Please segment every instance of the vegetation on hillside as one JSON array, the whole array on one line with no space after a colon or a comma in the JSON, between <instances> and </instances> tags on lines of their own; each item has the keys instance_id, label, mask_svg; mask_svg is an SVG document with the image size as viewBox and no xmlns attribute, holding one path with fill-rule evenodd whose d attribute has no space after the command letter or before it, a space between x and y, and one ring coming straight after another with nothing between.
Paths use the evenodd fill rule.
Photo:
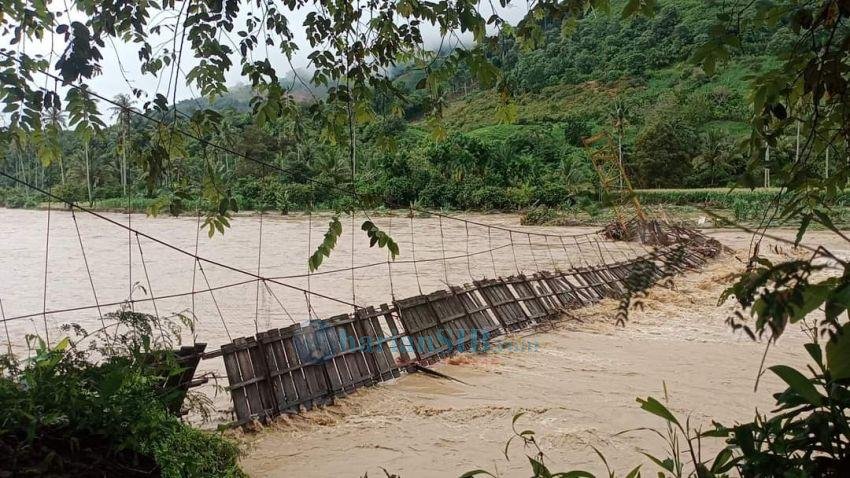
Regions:
<instances>
[{"instance_id":1,"label":"vegetation on hillside","mask_svg":"<svg viewBox=\"0 0 850 478\"><path fill-rule=\"evenodd\" d=\"M156 112L157 105L121 98L127 105L150 113L195 134L200 139L167 137L167 161L153 159L164 152L156 144L170 129L134 115L120 114L115 108L89 96L90 108L111 108L112 126L97 125L95 112L74 115L46 114L42 120L60 129L53 162L44 167L43 145L13 135L2 158L4 170L73 201L130 197L151 197L152 211L182 212L189 200L200 197L205 210L216 209L224 196L238 208L287 210L314 207L343 210L351 205L349 193L354 187L369 204L403 208L413 203L428 207L467 209L522 209L532 205L565 206L598 198L599 183L581 139L604 130L614 135L616 111L621 111L623 150L627 169L637 187L728 187L746 172L747 157L735 147L745 136L749 112L744 77L762 70L771 53L787 44L786 34L766 29L747 37L741 50L712 77L689 61L700 42L707 38L718 7L710 2L661 2L654 15L625 19L599 12L579 18L545 19L535 36L523 40L516 29L505 28L484 53L500 69L512 97L504 115L498 114L503 94L481 83L465 64L460 66L438 86L417 89L427 78L417 63L395 70L394 95L375 90L363 114L353 118L356 174L352 175L351 140L336 137L315 110L320 106L294 76L281 81L300 102L259 124L250 103L250 86L242 86L214 102L189 100L178 104L179 116ZM0 179L2 205L30 206L44 199ZM787 161L795 147L790 136L773 153L774 161ZM130 189L126 193L121 180L126 156ZM199 189L205 175L223 187ZM329 90L320 84L312 94L327 99ZM812 166L812 174L826 174L825 168ZM436 63L451 61L449 50ZM207 140L225 148L208 147ZM624 2L613 2L616 12Z\"/></svg>"}]
</instances>

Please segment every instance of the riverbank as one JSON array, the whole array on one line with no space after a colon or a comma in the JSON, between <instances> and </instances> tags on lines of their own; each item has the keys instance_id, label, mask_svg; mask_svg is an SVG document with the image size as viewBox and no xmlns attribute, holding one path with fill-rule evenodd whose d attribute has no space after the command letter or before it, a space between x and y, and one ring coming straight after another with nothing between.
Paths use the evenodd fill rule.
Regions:
<instances>
[{"instance_id":1,"label":"riverbank","mask_svg":"<svg viewBox=\"0 0 850 478\"><path fill-rule=\"evenodd\" d=\"M695 228L733 228L737 225L759 225L764 218L765 211L771 208L771 203L779 190L774 188L763 188L751 190L720 188L699 189L671 189L637 190L635 194L647 215L679 222ZM605 207L595 202L585 202L567 207L553 207L532 205L521 210L497 210L475 211L441 210L446 213L454 215L477 214L486 215L521 214L521 224L530 226L587 227L604 226L615 220L619 216L632 216L635 208L630 204L617 208ZM162 208L162 198L132 197L129 201L125 198L98 199L91 203L83 201L81 205L98 212L144 214L150 214L157 209L161 209L160 215L168 215L168 207ZM57 207L57 203L51 203L35 196L15 196L12 201L0 194L0 207L40 210ZM275 217L316 215L327 216L334 214L335 209L327 207L305 208L291 207L284 210L272 208L261 211L265 215ZM830 216L836 226L850 226L850 195L837 199ZM390 209L382 206L369 211L370 215L381 217L409 217L410 209ZM182 206L184 216L193 216L198 208L198 202L194 200L185 200ZM259 216L260 211L252 208L232 213L233 217ZM799 221L774 221L773 227L795 227L799 225ZM417 212L417 217L425 217L427 213ZM817 229L820 225L812 223L811 228Z\"/></svg>"}]
</instances>

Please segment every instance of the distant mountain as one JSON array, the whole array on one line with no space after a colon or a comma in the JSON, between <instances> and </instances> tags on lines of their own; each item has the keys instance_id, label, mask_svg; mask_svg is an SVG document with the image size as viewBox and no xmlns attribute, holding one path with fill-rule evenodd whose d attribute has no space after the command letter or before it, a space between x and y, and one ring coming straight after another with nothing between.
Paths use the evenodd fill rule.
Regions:
<instances>
[{"instance_id":1,"label":"distant mountain","mask_svg":"<svg viewBox=\"0 0 850 478\"><path fill-rule=\"evenodd\" d=\"M251 110L250 101L253 96L250 85L238 84L229 88L227 93L211 101L206 98L196 98L184 100L177 103L177 108L182 112L187 113L201 109L209 108L220 111L225 110L234 110L240 112L247 112ZM305 69L297 69L297 77L292 72L279 80L285 86L296 101L306 103L312 100L313 96L320 97L326 93L326 88L310 85L309 89L304 85L309 83L312 73Z\"/></svg>"}]
</instances>

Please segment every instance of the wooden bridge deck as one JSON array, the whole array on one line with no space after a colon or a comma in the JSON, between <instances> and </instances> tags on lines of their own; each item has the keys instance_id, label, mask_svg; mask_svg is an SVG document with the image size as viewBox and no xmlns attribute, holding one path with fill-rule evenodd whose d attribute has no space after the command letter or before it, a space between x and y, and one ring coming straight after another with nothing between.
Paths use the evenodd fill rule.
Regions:
<instances>
[{"instance_id":1,"label":"wooden bridge deck","mask_svg":"<svg viewBox=\"0 0 850 478\"><path fill-rule=\"evenodd\" d=\"M594 304L605 298L621 299L635 290L655 283L667 275L701 267L721 249L704 236L692 232L677 242L632 260L599 266L483 280L359 310L354 313L258 333L255 337L239 338L221 348L236 418L234 425L242 425L256 420L266 421L280 415L325 404L356 389L398 377L414 364L426 365L457 353L484 349L486 343L497 336L549 323L557 319L562 311Z\"/></svg>"}]
</instances>

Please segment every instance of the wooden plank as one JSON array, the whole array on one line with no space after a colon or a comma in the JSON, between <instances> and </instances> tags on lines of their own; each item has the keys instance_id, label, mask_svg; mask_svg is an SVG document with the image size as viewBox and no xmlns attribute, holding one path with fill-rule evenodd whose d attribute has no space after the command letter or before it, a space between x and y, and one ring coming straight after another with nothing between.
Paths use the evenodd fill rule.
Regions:
<instances>
[{"instance_id":1,"label":"wooden plank","mask_svg":"<svg viewBox=\"0 0 850 478\"><path fill-rule=\"evenodd\" d=\"M299 402L293 378L294 371L287 358L280 329L273 329L265 332L260 332L257 336L258 340L265 345L266 357L266 363L268 367L268 373L278 413L285 412L297 411Z\"/></svg>"},{"instance_id":2,"label":"wooden plank","mask_svg":"<svg viewBox=\"0 0 850 478\"><path fill-rule=\"evenodd\" d=\"M404 328L404 335L409 340L405 341L402 337L400 325L402 325L398 316L392 313L398 309L392 309L386 304L381 304L380 309L392 336L401 337L394 342L401 363L405 364L411 361L410 353L413 349L410 339L409 332Z\"/></svg>"},{"instance_id":3,"label":"wooden plank","mask_svg":"<svg viewBox=\"0 0 850 478\"><path fill-rule=\"evenodd\" d=\"M382 380L381 371L378 362L378 357L374 348L378 346L376 334L372 327L371 320L377 313L372 305L362 309L355 310L355 319L353 325L358 337L359 346L363 348L364 358L374 380L378 381Z\"/></svg>"},{"instance_id":4,"label":"wooden plank","mask_svg":"<svg viewBox=\"0 0 850 478\"><path fill-rule=\"evenodd\" d=\"M259 397L262 409L261 414L263 418L270 418L278 415L278 409L269 378L269 373L266 356L265 347L263 343L258 341L253 337L246 340L254 345L248 348L248 350L255 375L258 380L256 384L257 393Z\"/></svg>"},{"instance_id":5,"label":"wooden plank","mask_svg":"<svg viewBox=\"0 0 850 478\"><path fill-rule=\"evenodd\" d=\"M429 294L428 298L432 308L435 313L439 323L439 328L451 342L451 348L455 351L463 350L463 346L472 340L472 333L474 326L465 309L456 295L449 291L442 290Z\"/></svg>"},{"instance_id":6,"label":"wooden plank","mask_svg":"<svg viewBox=\"0 0 850 478\"><path fill-rule=\"evenodd\" d=\"M298 403L308 409L313 407L313 393L306 376L303 363L300 358L296 345L297 342L301 340L301 327L298 323L291 326L279 330L282 340L282 344L283 350L286 356L286 360L289 369L293 369L290 375L295 392L297 404Z\"/></svg>"},{"instance_id":7,"label":"wooden plank","mask_svg":"<svg viewBox=\"0 0 850 478\"><path fill-rule=\"evenodd\" d=\"M292 338L303 370L308 387L308 395L313 405L322 405L330 402L330 397L332 388L330 380L325 370L322 352L316 343L314 333L311 326L300 327L299 333Z\"/></svg>"},{"instance_id":8,"label":"wooden plank","mask_svg":"<svg viewBox=\"0 0 850 478\"><path fill-rule=\"evenodd\" d=\"M497 336L501 334L501 329L498 320L491 314L489 306L474 285L468 284L462 287L456 286L451 289L454 294L458 297L479 334L479 340L486 337L489 338Z\"/></svg>"},{"instance_id":9,"label":"wooden plank","mask_svg":"<svg viewBox=\"0 0 850 478\"><path fill-rule=\"evenodd\" d=\"M504 329L508 331L515 331L527 327L531 322L523 309L518 303L512 292L502 280L498 279L485 279L474 282L481 292L483 297Z\"/></svg>"},{"instance_id":10,"label":"wooden plank","mask_svg":"<svg viewBox=\"0 0 850 478\"><path fill-rule=\"evenodd\" d=\"M311 320L309 326L302 328L307 345L313 355L319 363L331 394L336 396L344 394L343 387L343 380L337 367L337 364L333 358L338 351L333 349L332 342L329 341L326 332L325 320Z\"/></svg>"},{"instance_id":11,"label":"wooden plank","mask_svg":"<svg viewBox=\"0 0 850 478\"><path fill-rule=\"evenodd\" d=\"M170 412L179 416L181 413L182 405L188 392L194 381L194 375L206 347L206 343L197 343L190 346L183 346L178 350L174 351L175 358L181 369L180 373L168 377L163 384L163 391L167 394L169 399L167 404Z\"/></svg>"},{"instance_id":12,"label":"wooden plank","mask_svg":"<svg viewBox=\"0 0 850 478\"><path fill-rule=\"evenodd\" d=\"M553 316L557 315L565 306L560 300L557 293L552 288L541 273L532 275L534 276L529 280L529 284L544 306Z\"/></svg>"},{"instance_id":13,"label":"wooden plank","mask_svg":"<svg viewBox=\"0 0 850 478\"><path fill-rule=\"evenodd\" d=\"M390 339L386 338L378 317L384 314L383 310L377 310L371 306L364 309L358 309L355 315L354 329L359 335L362 347L365 347L363 355L375 381L387 380L400 375L398 368L389 346Z\"/></svg>"},{"instance_id":14,"label":"wooden plank","mask_svg":"<svg viewBox=\"0 0 850 478\"><path fill-rule=\"evenodd\" d=\"M231 385L229 389L234 406L237 423L247 423L251 418L251 412L248 403L247 392L243 386L232 386L245 381L236 356L236 350L233 344L226 344L221 347L223 359L228 380Z\"/></svg>"},{"instance_id":15,"label":"wooden plank","mask_svg":"<svg viewBox=\"0 0 850 478\"><path fill-rule=\"evenodd\" d=\"M330 323L338 340L340 349L340 353L347 369L351 382L349 386L356 388L373 383L372 376L366 362L358 335L354 328L354 317L346 315L344 319L330 319Z\"/></svg>"},{"instance_id":16,"label":"wooden plank","mask_svg":"<svg viewBox=\"0 0 850 478\"><path fill-rule=\"evenodd\" d=\"M247 401L250 412L250 417L264 419L265 417L265 410L259 387L257 383L264 378L256 374L251 359L251 353L250 349L255 343L253 338L236 338L234 343L238 348L235 355L241 371L243 381L250 384L245 386L245 390L247 397Z\"/></svg>"},{"instance_id":17,"label":"wooden plank","mask_svg":"<svg viewBox=\"0 0 850 478\"><path fill-rule=\"evenodd\" d=\"M538 322L544 321L549 318L550 313L538 297L529 283L529 279L523 275L509 277L505 280L513 290L519 304L523 306L528 318Z\"/></svg>"},{"instance_id":18,"label":"wooden plank","mask_svg":"<svg viewBox=\"0 0 850 478\"><path fill-rule=\"evenodd\" d=\"M395 302L396 308L402 323L413 343L412 343L418 362L423 363L431 362L438 359L449 351L450 347L445 333L440 326L440 322L427 296L423 295L406 299L402 299Z\"/></svg>"}]
</instances>

